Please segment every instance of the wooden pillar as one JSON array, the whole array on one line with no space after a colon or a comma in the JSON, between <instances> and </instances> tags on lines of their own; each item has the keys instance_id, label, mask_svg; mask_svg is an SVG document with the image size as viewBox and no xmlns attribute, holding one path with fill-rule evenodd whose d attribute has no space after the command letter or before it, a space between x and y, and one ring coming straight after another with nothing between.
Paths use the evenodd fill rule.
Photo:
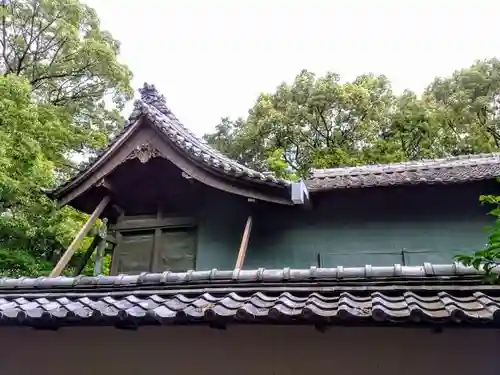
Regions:
<instances>
[{"instance_id":1,"label":"wooden pillar","mask_svg":"<svg viewBox=\"0 0 500 375\"><path fill-rule=\"evenodd\" d=\"M154 231L153 245L150 260L150 264L149 266L150 272L161 272L159 267L160 261L160 255L162 240L162 232L163 232L162 228L156 228ZM162 212L159 206L156 217L157 221L160 221L162 218Z\"/></svg>"},{"instance_id":2,"label":"wooden pillar","mask_svg":"<svg viewBox=\"0 0 500 375\"><path fill-rule=\"evenodd\" d=\"M235 269L241 269L243 266L244 261L248 244L251 232L252 224L252 216L249 216L246 223L239 250L235 267Z\"/></svg>"},{"instance_id":3,"label":"wooden pillar","mask_svg":"<svg viewBox=\"0 0 500 375\"><path fill-rule=\"evenodd\" d=\"M103 211L109 202L111 197L107 196L106 195L95 209L91 215L88 220L80 230L66 251L62 256L50 274L50 277L55 277L59 276L74 254L78 248L80 244L83 239L88 233L96 220Z\"/></svg>"},{"instance_id":4,"label":"wooden pillar","mask_svg":"<svg viewBox=\"0 0 500 375\"><path fill-rule=\"evenodd\" d=\"M100 240L97 246L97 249L94 262L94 266L93 275L97 276L102 274L102 261L105 254L105 252L107 241L106 242L107 234L107 218L103 219L103 225L101 229L99 234Z\"/></svg>"}]
</instances>

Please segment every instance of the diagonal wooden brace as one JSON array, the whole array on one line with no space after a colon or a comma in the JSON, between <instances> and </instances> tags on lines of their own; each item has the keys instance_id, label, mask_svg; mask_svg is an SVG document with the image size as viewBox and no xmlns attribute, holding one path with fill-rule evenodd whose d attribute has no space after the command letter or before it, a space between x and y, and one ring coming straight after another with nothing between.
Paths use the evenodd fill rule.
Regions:
<instances>
[{"instance_id":1,"label":"diagonal wooden brace","mask_svg":"<svg viewBox=\"0 0 500 375\"><path fill-rule=\"evenodd\" d=\"M249 216L246 223L238 255L235 267L235 269L241 269L243 265L250 236L251 232L252 224L252 216Z\"/></svg>"},{"instance_id":2,"label":"diagonal wooden brace","mask_svg":"<svg viewBox=\"0 0 500 375\"><path fill-rule=\"evenodd\" d=\"M80 230L74 239L51 272L49 277L55 277L59 276L70 260L78 248L80 244L83 239L88 233L96 220L100 215L110 201L110 197L107 196L101 200L101 201L82 228Z\"/></svg>"}]
</instances>

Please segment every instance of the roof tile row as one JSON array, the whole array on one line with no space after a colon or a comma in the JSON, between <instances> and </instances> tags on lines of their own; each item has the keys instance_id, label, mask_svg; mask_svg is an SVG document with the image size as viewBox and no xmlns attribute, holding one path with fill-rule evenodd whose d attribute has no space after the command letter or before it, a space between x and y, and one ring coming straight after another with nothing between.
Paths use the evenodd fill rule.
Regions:
<instances>
[{"instance_id":1,"label":"roof tile row","mask_svg":"<svg viewBox=\"0 0 500 375\"><path fill-rule=\"evenodd\" d=\"M442 292L427 297L410 291L393 297L377 292L362 296L345 293L335 296L313 293L306 296L299 296L286 292L275 296L263 293L257 293L247 296L234 293L218 296L206 293L192 298L183 294L166 297L156 294L145 297L138 297L132 294L121 298L106 296L90 298L86 296L69 298L63 297L53 299L44 297L28 299L23 297L12 299L0 298L0 324L17 325L34 325L41 324L53 326L73 324L105 324L118 325L122 323L139 325L221 321L247 323L264 323L283 322L341 324L355 321L359 323L389 322L398 323L407 322L420 323L500 323L500 298L478 292L465 296L457 296Z\"/></svg>"},{"instance_id":2,"label":"roof tile row","mask_svg":"<svg viewBox=\"0 0 500 375\"><path fill-rule=\"evenodd\" d=\"M432 277L476 276L482 273L473 268L459 263L447 264L437 264L425 263L421 266L404 266L400 265L386 266L343 267L325 268L311 267L307 269L294 269L290 268L276 269L267 269L263 268L252 270L219 270L215 269L203 271L199 271L152 273L145 273L138 275L101 276L91 277L84 276L72 277L7 278L0 278L0 291L19 289L31 289L89 287L115 287L170 284L185 285L192 283L211 283L215 284L223 282L237 283L254 282L288 282L334 280L399 278L404 279ZM500 274L500 265L491 270Z\"/></svg>"},{"instance_id":3,"label":"roof tile row","mask_svg":"<svg viewBox=\"0 0 500 375\"><path fill-rule=\"evenodd\" d=\"M467 155L455 157L380 165L369 165L354 167L323 169L312 170L310 177L307 181L307 185L311 191L366 187L418 184L456 183L479 180L492 179L500 176L500 153L492 153L490 154Z\"/></svg>"}]
</instances>

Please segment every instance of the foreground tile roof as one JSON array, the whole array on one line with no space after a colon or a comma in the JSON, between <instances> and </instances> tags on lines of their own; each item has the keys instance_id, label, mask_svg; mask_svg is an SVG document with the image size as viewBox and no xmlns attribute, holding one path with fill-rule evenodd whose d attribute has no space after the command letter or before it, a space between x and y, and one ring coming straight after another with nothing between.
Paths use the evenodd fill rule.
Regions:
<instances>
[{"instance_id":1,"label":"foreground tile roof","mask_svg":"<svg viewBox=\"0 0 500 375\"><path fill-rule=\"evenodd\" d=\"M407 162L381 165L369 165L354 167L323 169L316 169L312 171L307 183L308 188L312 191L335 189L367 187L418 184L434 184L455 183L496 178L500 176L500 153L469 155L439 159Z\"/></svg>"},{"instance_id":2,"label":"foreground tile roof","mask_svg":"<svg viewBox=\"0 0 500 375\"><path fill-rule=\"evenodd\" d=\"M437 292L431 295L412 292L400 292L396 295L377 292L366 294L344 292L334 296L324 293L311 293L306 295L290 292L275 294L259 292L250 295L237 293L228 293L224 295L205 293L195 297L181 293L163 297L157 293L149 295L116 295L25 298L21 297L12 299L0 298L0 323L18 325L49 325L61 326L86 324L133 325L170 324L191 322L196 323L232 322L237 323L322 323L337 324L386 322L399 323L407 322L416 323L487 323L500 325L500 297L478 292L460 295L444 292Z\"/></svg>"},{"instance_id":3,"label":"foreground tile roof","mask_svg":"<svg viewBox=\"0 0 500 375\"><path fill-rule=\"evenodd\" d=\"M322 268L270 270L263 269L246 271L196 271L173 273L69 278L65 277L28 279L0 279L0 325L25 325L43 328L79 325L109 325L127 327L143 325L203 323L221 327L228 323L290 324L367 324L371 325L404 324L428 325L433 324L500 326L500 285L485 285L479 272L461 265L439 265L425 264L419 267L394 266L390 267Z\"/></svg>"}]
</instances>

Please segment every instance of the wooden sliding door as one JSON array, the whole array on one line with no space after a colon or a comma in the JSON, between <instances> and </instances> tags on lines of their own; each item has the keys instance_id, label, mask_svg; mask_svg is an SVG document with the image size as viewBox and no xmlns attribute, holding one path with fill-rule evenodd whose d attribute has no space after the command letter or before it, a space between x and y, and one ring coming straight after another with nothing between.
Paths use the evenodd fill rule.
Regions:
<instances>
[{"instance_id":1,"label":"wooden sliding door","mask_svg":"<svg viewBox=\"0 0 500 375\"><path fill-rule=\"evenodd\" d=\"M121 236L119 243L114 251L113 258L114 274L138 274L144 272L149 272L151 265L152 254L154 246L154 231L139 231L137 232L124 232Z\"/></svg>"},{"instance_id":2,"label":"wooden sliding door","mask_svg":"<svg viewBox=\"0 0 500 375\"><path fill-rule=\"evenodd\" d=\"M196 227L191 226L189 227L176 227L150 228L142 230L128 229L117 233L117 244L113 254L111 274L138 274L144 272L156 272L173 271L180 272L195 269L195 262L197 246L197 234Z\"/></svg>"},{"instance_id":3,"label":"wooden sliding door","mask_svg":"<svg viewBox=\"0 0 500 375\"><path fill-rule=\"evenodd\" d=\"M153 271L155 272L174 271L180 272L196 268L195 267L196 243L196 233L194 229L182 230L177 229L173 230L162 230L159 242L156 247L156 259Z\"/></svg>"}]
</instances>

